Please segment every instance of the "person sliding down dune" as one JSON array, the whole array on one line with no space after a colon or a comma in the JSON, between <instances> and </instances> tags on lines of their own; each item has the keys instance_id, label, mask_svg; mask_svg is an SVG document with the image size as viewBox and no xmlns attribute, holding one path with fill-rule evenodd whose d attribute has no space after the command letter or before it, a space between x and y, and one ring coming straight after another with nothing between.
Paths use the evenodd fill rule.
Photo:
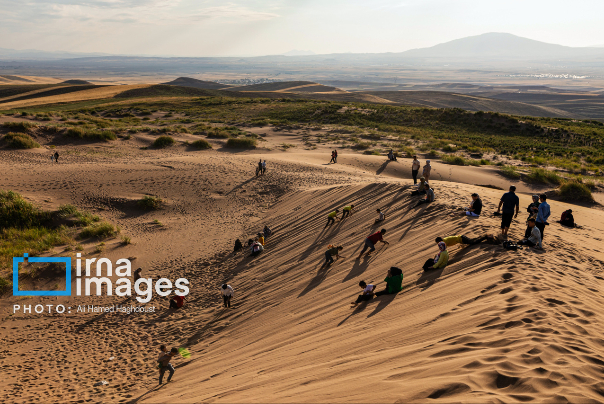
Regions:
<instances>
[{"instance_id":1,"label":"person sliding down dune","mask_svg":"<svg viewBox=\"0 0 604 404\"><path fill-rule=\"evenodd\" d=\"M423 267L423 271L437 269L441 269L445 268L448 262L449 257L446 244L441 237L436 238L437 245L439 249L439 253L433 258L427 260Z\"/></svg>"},{"instance_id":2,"label":"person sliding down dune","mask_svg":"<svg viewBox=\"0 0 604 404\"><path fill-rule=\"evenodd\" d=\"M492 244L500 244L499 240L491 234L486 234L482 236L475 238L470 238L464 235L449 236L442 238L438 237L437 242L441 240L445 242L446 246L449 247L459 244L470 245L475 245L480 243L486 241Z\"/></svg>"},{"instance_id":3,"label":"person sliding down dune","mask_svg":"<svg viewBox=\"0 0 604 404\"><path fill-rule=\"evenodd\" d=\"M343 250L343 246L336 246L330 245L329 244L328 249L325 253L325 264L323 265L329 265L333 263L334 263L333 255L334 256L335 255L337 260L338 258L339 260L339 252Z\"/></svg>"},{"instance_id":4,"label":"person sliding down dune","mask_svg":"<svg viewBox=\"0 0 604 404\"><path fill-rule=\"evenodd\" d=\"M363 290L362 294L358 296L357 300L356 301L351 303L353 307L362 302L371 300L374 296L373 292L375 288L375 285L369 284L369 285L364 282L365 281L361 281L360 280L359 285Z\"/></svg>"},{"instance_id":5,"label":"person sliding down dune","mask_svg":"<svg viewBox=\"0 0 604 404\"><path fill-rule=\"evenodd\" d=\"M378 212L378 217L379 218L375 219L375 223L377 223L381 222L385 220L385 215L380 209L376 209L377 214Z\"/></svg>"}]
</instances>

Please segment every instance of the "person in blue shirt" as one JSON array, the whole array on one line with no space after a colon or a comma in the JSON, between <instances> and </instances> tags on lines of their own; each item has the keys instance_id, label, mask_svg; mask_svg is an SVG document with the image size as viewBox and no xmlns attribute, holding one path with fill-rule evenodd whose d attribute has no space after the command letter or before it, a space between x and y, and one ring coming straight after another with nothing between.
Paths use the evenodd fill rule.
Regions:
<instances>
[{"instance_id":1,"label":"person in blue shirt","mask_svg":"<svg viewBox=\"0 0 604 404\"><path fill-rule=\"evenodd\" d=\"M551 213L550 209L550 205L546 201L548 197L544 194L540 194L540 204L538 210L536 221L536 227L540 230L541 240L542 241L544 236L544 232L545 226L549 224L547 221Z\"/></svg>"},{"instance_id":2,"label":"person in blue shirt","mask_svg":"<svg viewBox=\"0 0 604 404\"><path fill-rule=\"evenodd\" d=\"M505 193L502 197L499 204L497 212L498 213L502 212L501 216L502 218L501 227L501 231L503 236L507 236L507 234L513 218L517 218L519 211L519 198L515 193L516 187L512 185L509 189L509 192ZM515 209L515 215L513 214Z\"/></svg>"}]
</instances>

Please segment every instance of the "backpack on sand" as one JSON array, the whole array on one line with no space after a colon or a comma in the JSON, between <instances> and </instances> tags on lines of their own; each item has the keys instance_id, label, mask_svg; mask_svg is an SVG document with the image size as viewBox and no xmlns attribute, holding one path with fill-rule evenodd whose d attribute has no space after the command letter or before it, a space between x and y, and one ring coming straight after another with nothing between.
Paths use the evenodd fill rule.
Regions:
<instances>
[{"instance_id":1,"label":"backpack on sand","mask_svg":"<svg viewBox=\"0 0 604 404\"><path fill-rule=\"evenodd\" d=\"M514 251L519 250L517 249L522 248L515 243L511 241L504 241L503 244L504 249Z\"/></svg>"}]
</instances>

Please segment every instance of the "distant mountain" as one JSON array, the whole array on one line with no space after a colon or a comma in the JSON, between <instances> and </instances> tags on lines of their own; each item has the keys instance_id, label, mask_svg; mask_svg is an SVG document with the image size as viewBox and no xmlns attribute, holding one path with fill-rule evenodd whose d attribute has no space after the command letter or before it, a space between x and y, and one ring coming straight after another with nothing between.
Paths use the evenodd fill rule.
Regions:
<instances>
[{"instance_id":1,"label":"distant mountain","mask_svg":"<svg viewBox=\"0 0 604 404\"><path fill-rule=\"evenodd\" d=\"M566 58L599 56L604 57L604 49L595 47L576 48L542 42L506 33L487 33L481 35L463 38L440 44L428 48L414 49L401 53L400 56L411 58L448 58L524 60L537 60Z\"/></svg>"},{"instance_id":2,"label":"distant mountain","mask_svg":"<svg viewBox=\"0 0 604 404\"><path fill-rule=\"evenodd\" d=\"M65 59L87 57L96 57L109 56L109 54L103 53L82 53L74 52L52 51L43 51L31 49L25 50L19 50L0 48L0 59L21 59L32 60L55 59Z\"/></svg>"},{"instance_id":3,"label":"distant mountain","mask_svg":"<svg viewBox=\"0 0 604 404\"><path fill-rule=\"evenodd\" d=\"M214 82L208 81L204 81L196 79L185 77L180 77L172 81L165 83L161 84L169 85L187 87L197 88L202 89L224 89L230 87L230 86Z\"/></svg>"},{"instance_id":4,"label":"distant mountain","mask_svg":"<svg viewBox=\"0 0 604 404\"><path fill-rule=\"evenodd\" d=\"M308 50L292 50L288 52L283 54L285 56L310 56L315 55L317 54L313 52Z\"/></svg>"}]
</instances>

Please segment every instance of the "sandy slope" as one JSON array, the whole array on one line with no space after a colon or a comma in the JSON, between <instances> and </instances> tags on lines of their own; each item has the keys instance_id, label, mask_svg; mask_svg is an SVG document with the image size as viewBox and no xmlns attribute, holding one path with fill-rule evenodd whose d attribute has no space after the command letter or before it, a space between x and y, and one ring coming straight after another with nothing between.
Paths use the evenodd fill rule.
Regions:
<instances>
[{"instance_id":1,"label":"sandy slope","mask_svg":"<svg viewBox=\"0 0 604 404\"><path fill-rule=\"evenodd\" d=\"M325 151L192 152L180 146L165 150L139 150L152 140L136 136L131 140L113 144L61 146L63 163L49 166L46 149L22 152L1 151L2 187L17 191L49 210L69 201L119 224L135 244L120 247L119 240L107 240L102 257L135 257L134 266L143 266L146 276L187 277L193 283L189 303L179 312L169 313L165 297L150 302L159 312L145 315L101 315L75 313L63 316L9 315L12 303L37 303L38 299L2 298L1 305L2 378L0 388L14 402L102 401L107 402L386 402L601 401L604 394L604 340L601 336L604 256L600 247L604 230L603 211L573 206L580 229L566 229L554 223L547 228L544 251L505 252L501 247L486 245L452 249L449 267L424 275L420 265L435 254L434 237L455 234L479 235L497 230L498 221L487 213L494 210L502 191L472 185L508 184L489 169L434 165L437 201L429 206L414 207L416 199L409 196L408 161L387 164L382 157L341 153L338 165L326 165ZM403 268L405 289L399 295L380 297L352 311L348 305L359 292L358 281L380 282L391 264ZM189 347L193 355L189 360L178 359L174 382L157 389L154 362L159 343ZM255 259L227 254L234 239L250 237L267 222L275 231L264 253ZM380 246L374 257L355 261L365 235L379 228L373 225L376 207L387 209L388 247ZM473 190L482 194L486 213L479 220L451 215L455 208L466 205ZM326 213L351 202L361 211L325 230ZM159 195L167 201L162 211L140 212L135 201L145 194ZM232 310L221 310L216 288L227 280L237 292ZM332 243L344 245L343 258L328 269L321 268L325 247ZM70 305L121 302L113 298L73 298L52 299ZM269 160L268 174L258 178L250 175L259 157ZM510 232L515 240L524 232L523 214ZM533 191L522 184L520 201L526 207ZM553 218L570 205L552 201ZM86 256L96 256L92 242L84 244ZM92 387L98 380L108 380L108 386ZM276 135L268 144L284 142Z\"/></svg>"}]
</instances>

